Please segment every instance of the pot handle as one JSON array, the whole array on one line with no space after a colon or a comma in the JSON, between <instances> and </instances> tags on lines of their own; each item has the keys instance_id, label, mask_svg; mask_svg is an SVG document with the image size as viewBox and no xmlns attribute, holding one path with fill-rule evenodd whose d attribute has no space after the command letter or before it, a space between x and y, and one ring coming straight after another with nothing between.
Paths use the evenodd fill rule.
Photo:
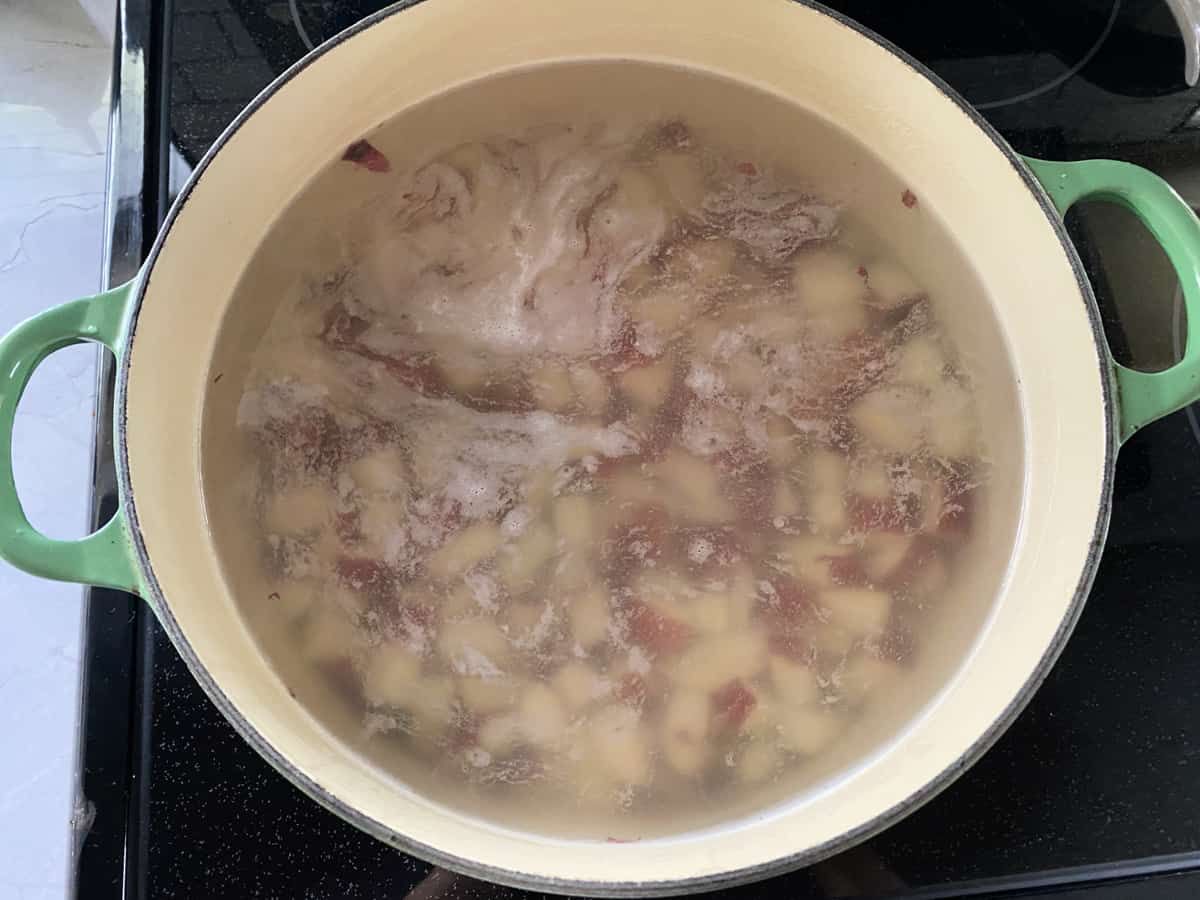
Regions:
<instances>
[{"instance_id":1,"label":"pot handle","mask_svg":"<svg viewBox=\"0 0 1200 900\"><path fill-rule=\"evenodd\" d=\"M12 465L12 435L18 404L34 370L52 352L86 340L103 344L120 360L122 353L121 339L127 305L134 292L133 281L94 297L71 301L45 311L15 326L0 342L0 558L29 573L48 578L140 592L140 578L128 534L124 510L120 506L108 522L86 538L65 541L48 538L30 525L17 494Z\"/></svg>"},{"instance_id":2,"label":"pot handle","mask_svg":"<svg viewBox=\"0 0 1200 900\"><path fill-rule=\"evenodd\" d=\"M1061 215L1082 198L1100 200L1121 204L1137 215L1164 250L1175 269L1183 294L1188 325L1187 341L1181 361L1162 372L1143 373L1113 362L1118 395L1119 437L1123 443L1141 427L1200 399L1200 221L1189 205L1163 179L1148 170L1129 163L1110 160L1055 162L1025 157L1025 161Z\"/></svg>"}]
</instances>

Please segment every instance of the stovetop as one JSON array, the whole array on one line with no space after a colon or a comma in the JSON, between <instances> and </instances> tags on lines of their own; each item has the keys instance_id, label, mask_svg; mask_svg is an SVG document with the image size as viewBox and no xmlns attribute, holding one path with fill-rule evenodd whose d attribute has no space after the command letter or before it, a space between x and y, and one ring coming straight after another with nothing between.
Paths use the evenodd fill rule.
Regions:
<instances>
[{"instance_id":1,"label":"stovetop","mask_svg":"<svg viewBox=\"0 0 1200 900\"><path fill-rule=\"evenodd\" d=\"M866 844L816 866L721 895L750 898L1026 896L1054 891L1074 897L1200 897L1200 450L1200 427L1191 409L1146 428L1120 454L1110 535L1091 598L1063 656L1026 711L983 759L929 805ZM359 833L299 793L238 738L200 691L149 612L135 598L95 589L89 594L81 718L79 815L73 891L77 898L481 898L534 896L443 872ZM1183 48L1162 0L985 0L901 4L890 0L846 0L828 4L876 30L924 62L976 105L1019 151L1054 158L1113 157L1135 161L1165 174L1200 206L1200 92L1183 84ZM309 47L386 4L364 0L120 0L110 196L109 275L114 284L134 274L186 173L244 104ZM1072 217L1071 228L1097 287L1110 337L1121 360L1160 368L1176 358L1183 335L1174 280L1127 216L1090 206ZM95 514L102 518L115 504L108 416L98 415ZM100 372L102 397L111 404L111 370Z\"/></svg>"}]
</instances>

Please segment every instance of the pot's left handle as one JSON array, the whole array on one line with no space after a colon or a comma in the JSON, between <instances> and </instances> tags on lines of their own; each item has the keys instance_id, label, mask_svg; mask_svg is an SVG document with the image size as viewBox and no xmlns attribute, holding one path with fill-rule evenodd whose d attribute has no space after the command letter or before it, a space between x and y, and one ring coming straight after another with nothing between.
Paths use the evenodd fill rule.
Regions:
<instances>
[{"instance_id":1,"label":"pot's left handle","mask_svg":"<svg viewBox=\"0 0 1200 900\"><path fill-rule=\"evenodd\" d=\"M1051 162L1026 157L1026 162L1062 216L1080 200L1093 199L1121 204L1137 215L1163 249L1175 270L1181 288L1187 320L1187 339L1182 358L1167 370L1145 373L1113 362L1118 394L1120 439L1124 441L1143 426L1200 399L1200 221L1189 205L1159 175L1127 162L1100 159L1071 162Z\"/></svg>"},{"instance_id":2,"label":"pot's left handle","mask_svg":"<svg viewBox=\"0 0 1200 900\"><path fill-rule=\"evenodd\" d=\"M127 530L124 512L121 507L101 529L80 540L54 540L38 532L28 521L17 494L12 465L12 437L17 406L35 368L54 351L84 341L99 342L121 359L123 327L129 299L135 294L133 281L94 297L72 301L50 309L22 322L0 340L0 557L26 572L49 578L139 592L140 581ZM44 477L54 477L54 472L46 472Z\"/></svg>"}]
</instances>

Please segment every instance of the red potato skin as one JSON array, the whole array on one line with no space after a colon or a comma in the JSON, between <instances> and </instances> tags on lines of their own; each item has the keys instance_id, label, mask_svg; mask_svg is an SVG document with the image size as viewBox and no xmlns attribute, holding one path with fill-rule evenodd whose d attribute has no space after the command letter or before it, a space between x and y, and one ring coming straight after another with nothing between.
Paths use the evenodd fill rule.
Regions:
<instances>
[{"instance_id":1,"label":"red potato skin","mask_svg":"<svg viewBox=\"0 0 1200 900\"><path fill-rule=\"evenodd\" d=\"M723 729L738 730L757 704L756 695L739 679L734 679L712 693L711 699L717 721Z\"/></svg>"},{"instance_id":2,"label":"red potato skin","mask_svg":"<svg viewBox=\"0 0 1200 900\"><path fill-rule=\"evenodd\" d=\"M830 577L835 584L846 586L859 586L866 585L869 580L860 560L856 555L821 557L829 566Z\"/></svg>"},{"instance_id":3,"label":"red potato skin","mask_svg":"<svg viewBox=\"0 0 1200 900\"><path fill-rule=\"evenodd\" d=\"M634 672L625 673L619 680L615 692L618 699L627 704L636 707L641 707L646 701L648 689L645 679L640 675Z\"/></svg>"},{"instance_id":4,"label":"red potato skin","mask_svg":"<svg viewBox=\"0 0 1200 900\"><path fill-rule=\"evenodd\" d=\"M919 525L921 512L919 499L913 495L895 495L887 499L875 499L854 495L848 499L848 512L851 524L855 529L863 531L912 532Z\"/></svg>"},{"instance_id":5,"label":"red potato skin","mask_svg":"<svg viewBox=\"0 0 1200 900\"><path fill-rule=\"evenodd\" d=\"M628 521L612 528L602 550L604 565L610 579L622 580L649 562L654 562L661 558L670 519L665 511L655 506L641 506L633 514ZM647 549L645 553L638 553L639 546Z\"/></svg>"},{"instance_id":6,"label":"red potato skin","mask_svg":"<svg viewBox=\"0 0 1200 900\"><path fill-rule=\"evenodd\" d=\"M976 495L974 491L964 491L950 496L948 488L935 533L939 537L949 541L958 542L965 540L971 534L976 508Z\"/></svg>"},{"instance_id":7,"label":"red potato skin","mask_svg":"<svg viewBox=\"0 0 1200 900\"><path fill-rule=\"evenodd\" d=\"M343 556L336 561L335 570L339 578L350 587L357 590L372 590L378 588L390 587L396 581L396 573L381 561L365 557Z\"/></svg>"},{"instance_id":8,"label":"red potato skin","mask_svg":"<svg viewBox=\"0 0 1200 900\"><path fill-rule=\"evenodd\" d=\"M385 155L366 140L359 140L350 145L343 154L342 159L373 173L385 173L391 170L390 162Z\"/></svg>"},{"instance_id":9,"label":"red potato skin","mask_svg":"<svg viewBox=\"0 0 1200 900\"><path fill-rule=\"evenodd\" d=\"M628 609L629 638L636 644L657 655L669 655L681 652L692 640L692 630L686 623L661 615L640 601L635 601Z\"/></svg>"},{"instance_id":10,"label":"red potato skin","mask_svg":"<svg viewBox=\"0 0 1200 900\"><path fill-rule=\"evenodd\" d=\"M815 618L815 608L809 591L794 579L784 576L778 576L770 580L774 590L774 598L769 602L760 602L759 616L768 627L768 646L770 651L795 661L806 660L811 652L811 642L807 631Z\"/></svg>"}]
</instances>

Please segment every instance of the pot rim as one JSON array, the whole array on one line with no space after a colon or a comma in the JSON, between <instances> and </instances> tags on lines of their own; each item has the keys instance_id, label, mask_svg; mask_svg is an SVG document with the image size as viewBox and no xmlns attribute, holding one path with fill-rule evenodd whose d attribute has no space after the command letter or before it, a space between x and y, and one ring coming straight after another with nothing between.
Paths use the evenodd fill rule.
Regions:
<instances>
[{"instance_id":1,"label":"pot rim","mask_svg":"<svg viewBox=\"0 0 1200 900\"><path fill-rule=\"evenodd\" d=\"M426 0L398 0L322 43L279 75L232 120L200 160L173 203L138 274L122 341L125 350L117 370L114 410L115 451L118 487L147 600L177 651L210 700L245 741L291 783L344 821L397 849L459 873L512 887L566 893L582 892L596 897L669 896L736 886L792 871L850 848L882 832L939 795L988 750L1028 704L1058 658L1079 617L1094 580L1105 541L1111 508L1113 476L1118 445L1113 374L1097 303L1081 261L1051 200L1017 153L974 107L926 66L882 36L816 0L790 0L831 18L899 59L916 74L931 82L943 97L958 107L1009 162L1042 210L1071 266L1088 317L1100 369L1104 421L1108 437L1104 450L1103 479L1088 554L1065 616L1033 672L991 726L941 773L868 822L829 841L771 861L711 875L665 881L594 881L548 878L491 866L438 850L357 810L293 765L286 755L267 741L239 711L203 665L173 615L156 576L143 539L129 472L126 394L134 340L149 275L191 193L212 160L248 118L297 75L333 49L384 20L420 4Z\"/></svg>"}]
</instances>

